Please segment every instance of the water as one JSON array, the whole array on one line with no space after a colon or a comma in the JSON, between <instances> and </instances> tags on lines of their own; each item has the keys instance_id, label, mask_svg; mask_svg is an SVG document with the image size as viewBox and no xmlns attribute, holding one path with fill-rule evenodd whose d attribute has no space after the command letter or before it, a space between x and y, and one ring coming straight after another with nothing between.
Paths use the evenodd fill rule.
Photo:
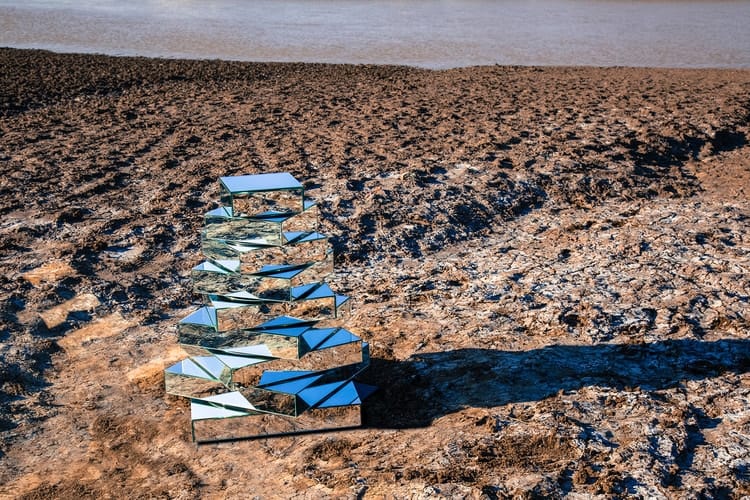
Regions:
<instances>
[{"instance_id":1,"label":"water","mask_svg":"<svg viewBox=\"0 0 750 500\"><path fill-rule=\"evenodd\" d=\"M394 63L439 68L486 64L705 67L750 68L750 1L734 0L257 0L133 0L128 2L84 0L0 0L0 46L49 49L64 52L85 52L162 57L215 58L234 60L372 63Z\"/></svg>"}]
</instances>

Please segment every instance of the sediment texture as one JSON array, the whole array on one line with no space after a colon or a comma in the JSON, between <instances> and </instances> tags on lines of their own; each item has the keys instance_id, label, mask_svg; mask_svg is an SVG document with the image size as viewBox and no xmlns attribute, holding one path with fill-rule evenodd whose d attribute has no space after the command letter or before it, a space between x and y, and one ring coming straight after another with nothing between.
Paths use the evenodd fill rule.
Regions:
<instances>
[{"instance_id":1,"label":"sediment texture","mask_svg":"<svg viewBox=\"0 0 750 500\"><path fill-rule=\"evenodd\" d=\"M0 432L0 493L24 498L150 496L188 497L311 496L481 497L590 495L692 497L750 495L750 343L747 312L750 300L750 144L750 71L495 67L432 71L397 67L199 62L70 55L2 49L0 53ZM190 292L189 269L199 262L201 215L216 205L219 176L285 170L302 179L321 206L324 230L333 236L338 271L331 284L356 300L355 315L346 325L372 344L373 364L366 377L382 389L365 405L366 427L357 431L194 448L189 441L188 406L163 394L161 369L184 356L175 345L175 323L198 302Z\"/></svg>"}]
</instances>

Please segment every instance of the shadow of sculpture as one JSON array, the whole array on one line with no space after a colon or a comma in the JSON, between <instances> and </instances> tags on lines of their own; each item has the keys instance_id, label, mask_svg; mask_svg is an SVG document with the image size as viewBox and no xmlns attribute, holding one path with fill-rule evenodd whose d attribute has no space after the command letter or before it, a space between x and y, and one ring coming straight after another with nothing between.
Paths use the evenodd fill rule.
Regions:
<instances>
[{"instance_id":1,"label":"shadow of sculpture","mask_svg":"<svg viewBox=\"0 0 750 500\"><path fill-rule=\"evenodd\" d=\"M639 387L646 390L667 389L684 381L708 378L727 372L744 373L750 370L750 340L727 339L710 342L695 340L671 340L646 344L555 345L533 350L516 352L484 349L461 349L452 351L417 354L404 361L375 358L362 381L379 386L380 390L369 399L364 408L365 426L376 428L411 428L428 426L435 419L468 407L493 407L513 403L540 401L561 391L570 391L589 386L601 386L617 388Z\"/></svg>"}]
</instances>

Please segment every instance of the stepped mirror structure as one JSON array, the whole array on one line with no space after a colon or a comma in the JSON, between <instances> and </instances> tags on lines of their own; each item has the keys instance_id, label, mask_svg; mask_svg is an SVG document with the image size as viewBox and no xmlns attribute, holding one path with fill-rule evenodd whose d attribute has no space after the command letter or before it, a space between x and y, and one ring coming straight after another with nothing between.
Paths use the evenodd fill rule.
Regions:
<instances>
[{"instance_id":1,"label":"stepped mirror structure","mask_svg":"<svg viewBox=\"0 0 750 500\"><path fill-rule=\"evenodd\" d=\"M356 427L361 425L361 403L375 388L353 380L369 365L369 345L342 325L352 306L349 297L335 293L326 280L334 270L333 252L327 237L318 232L319 210L316 204L305 197L304 187L289 172L221 177L222 206L207 213L201 236L202 252L206 260L192 269L191 275L194 291L204 300L202 306L177 323L178 340L189 357L164 370L166 393L190 399L192 438L198 443Z\"/></svg>"}]
</instances>

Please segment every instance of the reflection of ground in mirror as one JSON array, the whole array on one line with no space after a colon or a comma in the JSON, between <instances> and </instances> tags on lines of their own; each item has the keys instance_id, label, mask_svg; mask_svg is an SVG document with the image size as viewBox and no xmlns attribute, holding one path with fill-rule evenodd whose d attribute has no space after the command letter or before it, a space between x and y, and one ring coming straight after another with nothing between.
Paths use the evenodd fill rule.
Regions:
<instances>
[{"instance_id":1,"label":"reflection of ground in mirror","mask_svg":"<svg viewBox=\"0 0 750 500\"><path fill-rule=\"evenodd\" d=\"M353 429L361 426L361 405L356 405L327 408L319 408L311 410L293 418L263 413L253 415L251 421L241 416L222 418L195 419L192 423L193 438L199 444L215 443L217 442L267 438L329 431Z\"/></svg>"}]
</instances>

